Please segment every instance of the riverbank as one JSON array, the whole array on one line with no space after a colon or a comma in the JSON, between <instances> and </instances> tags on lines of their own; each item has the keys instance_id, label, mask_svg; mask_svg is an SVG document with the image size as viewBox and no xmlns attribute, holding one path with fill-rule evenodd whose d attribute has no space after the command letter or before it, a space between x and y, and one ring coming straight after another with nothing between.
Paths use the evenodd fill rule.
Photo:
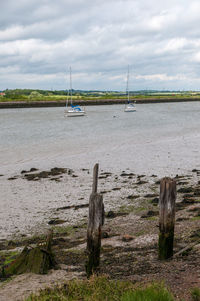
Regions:
<instances>
[{"instance_id":1,"label":"riverbank","mask_svg":"<svg viewBox=\"0 0 200 301\"><path fill-rule=\"evenodd\" d=\"M65 107L66 105L66 100L61 100L59 101L30 101L26 102L26 101L9 102L3 101L5 102L0 102L0 109L19 108L28 108L49 107ZM177 98L173 97L175 98L139 98L131 99L132 102L136 102L138 104L159 103L168 103L187 102L200 102L200 98L194 98L196 97L190 98ZM108 105L123 104L127 103L125 99L91 99L87 100L73 100L73 104L76 105L86 106L97 105Z\"/></svg>"},{"instance_id":2,"label":"riverbank","mask_svg":"<svg viewBox=\"0 0 200 301\"><path fill-rule=\"evenodd\" d=\"M143 174L136 174L130 170L111 173L105 170L101 170L99 176L99 192L103 195L106 214L105 225L103 226L102 239L101 261L99 273L108 275L110 279L119 280L128 280L137 284L145 284L154 281L164 281L176 297L176 300L190 300L190 289L194 287L200 287L200 244L169 261L159 261L157 245L158 241L158 203L160 178L155 175L148 176ZM51 186L58 189L62 186L63 190L60 195L65 193L65 199L61 203L58 196L49 206L54 208L49 215L46 206L40 216L43 221L37 225L37 234L27 235L26 231L21 235L17 234L11 239L5 239L0 242L1 256L1 265L12 261L25 245L34 246L44 240L45 230L50 229L54 230L53 249L58 267L45 275L24 274L16 277L6 283L0 285L1 301L14 301L21 300L32 292L56 283L60 285L68 279L76 278L85 279L86 241L88 202L91 191L92 174L90 170L54 169L48 171L32 169L27 171L23 170L20 174L12 179L7 179L11 186L16 183L15 187L19 186L21 180L21 185L35 186L35 192L39 187L45 189ZM200 235L200 170L195 169L184 175L180 174L175 177L177 184L176 218L175 231L175 242L174 249L175 253L194 242L198 242ZM74 191L73 202L69 204L70 186ZM25 216L27 211L26 201L22 207ZM68 217L74 217L70 222ZM43 196L39 201L43 202Z\"/></svg>"}]
</instances>

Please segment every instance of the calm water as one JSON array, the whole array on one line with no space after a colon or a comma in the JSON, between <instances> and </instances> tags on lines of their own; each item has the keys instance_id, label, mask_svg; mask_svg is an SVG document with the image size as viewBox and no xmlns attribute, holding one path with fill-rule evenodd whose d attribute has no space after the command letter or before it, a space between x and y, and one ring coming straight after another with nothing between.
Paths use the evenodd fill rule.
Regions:
<instances>
[{"instance_id":1,"label":"calm water","mask_svg":"<svg viewBox=\"0 0 200 301\"><path fill-rule=\"evenodd\" d=\"M46 168L60 166L75 168L83 167L90 168L95 162L99 162L102 168L116 170L129 168L134 171L149 174L156 173L162 175L168 175L179 172L186 172L191 169L200 167L200 103L148 104L137 105L137 112L123 113L124 105L98 106L86 107L87 116L74 118L64 117L64 108L40 108L0 110L0 174L11 174L30 167Z\"/></svg>"}]
</instances>

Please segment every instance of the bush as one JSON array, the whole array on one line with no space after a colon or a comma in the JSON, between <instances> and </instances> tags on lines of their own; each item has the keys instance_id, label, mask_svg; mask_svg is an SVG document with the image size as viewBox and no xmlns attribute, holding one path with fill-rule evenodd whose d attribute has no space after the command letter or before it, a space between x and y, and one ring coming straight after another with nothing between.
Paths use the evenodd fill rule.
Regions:
<instances>
[{"instance_id":1,"label":"bush","mask_svg":"<svg viewBox=\"0 0 200 301\"><path fill-rule=\"evenodd\" d=\"M32 91L29 96L30 99L38 98L42 97L42 93L41 95L40 93L36 91Z\"/></svg>"}]
</instances>

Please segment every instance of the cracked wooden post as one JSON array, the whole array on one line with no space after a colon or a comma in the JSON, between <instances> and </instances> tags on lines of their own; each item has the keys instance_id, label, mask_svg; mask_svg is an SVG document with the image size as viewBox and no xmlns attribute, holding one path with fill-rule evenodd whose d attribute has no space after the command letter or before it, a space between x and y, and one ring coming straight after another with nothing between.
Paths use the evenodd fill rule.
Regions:
<instances>
[{"instance_id":1,"label":"cracked wooden post","mask_svg":"<svg viewBox=\"0 0 200 301\"><path fill-rule=\"evenodd\" d=\"M159 236L159 259L164 260L169 258L173 256L173 247L174 237L175 215L175 211L176 189L176 181L170 178L165 178L161 179L160 186L160 194L159 207L160 205L159 228L160 231Z\"/></svg>"},{"instance_id":2,"label":"cracked wooden post","mask_svg":"<svg viewBox=\"0 0 200 301\"><path fill-rule=\"evenodd\" d=\"M92 192L90 196L89 203L89 216L87 234L87 246L88 260L86 263L86 271L87 277L89 277L94 273L95 273L99 265L100 261L101 236L101 228L104 223L104 210L103 197L102 195L97 193L98 175L98 171L99 165L95 164L93 171L93 179Z\"/></svg>"}]
</instances>

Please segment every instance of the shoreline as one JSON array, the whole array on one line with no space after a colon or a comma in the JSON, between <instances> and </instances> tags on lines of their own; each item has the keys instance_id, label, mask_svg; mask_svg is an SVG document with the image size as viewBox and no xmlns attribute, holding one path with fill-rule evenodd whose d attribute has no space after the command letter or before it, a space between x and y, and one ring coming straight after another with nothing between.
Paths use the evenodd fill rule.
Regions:
<instances>
[{"instance_id":1,"label":"shoreline","mask_svg":"<svg viewBox=\"0 0 200 301\"><path fill-rule=\"evenodd\" d=\"M28 108L49 107L65 107L66 105L66 100L62 100L64 101L35 101L27 102L23 101L13 102L0 102L0 109L19 108ZM161 103L165 103L186 102L196 102L200 101L200 98L180 98L178 99L170 98L161 99L153 98L152 99L148 98L136 99L138 98L130 100L133 102L136 102L136 104L142 104ZM97 105L108 105L123 104L127 103L125 99L107 99L97 100L93 99L95 100L73 100L73 104L76 105L87 106L92 105L90 106Z\"/></svg>"},{"instance_id":2,"label":"shoreline","mask_svg":"<svg viewBox=\"0 0 200 301\"><path fill-rule=\"evenodd\" d=\"M99 273L107 275L115 280L129 280L140 284L155 281L164 280L179 300L184 297L189 295L190 289L194 286L198 287L200 282L197 266L199 262L200 245L198 244L185 255L163 262L158 260L157 251L159 212L158 206L160 178L155 175L149 176L142 174L136 174L129 170L121 171L117 174L101 170L99 176L99 191L103 196L106 214L102 234L102 240L101 259ZM42 215L48 222L48 229L53 229L54 235L52 245L57 264L57 269L51 271L46 275L25 274L16 276L6 283L1 282L0 289L2 300L16 301L29 296L32 291L37 292L41 288L51 285L52 281L62 283L62 279L69 280L75 277L81 279L86 277L84 264L87 258L85 251L86 247L86 240L88 213L88 202L91 191L92 174L90 170L73 171L62 169L54 169L48 172L33 169L21 172L21 177L33 186L43 186L48 183L65 186L70 179L74 181L73 189L77 199L77 193L79 196L77 205L69 204L66 198L62 205L58 198L54 198L54 212L48 216ZM177 184L176 219L174 253L178 252L192 242L198 242L199 236L200 182L199 184L200 170L194 168L186 175L179 174L175 177ZM12 239L8 238L1 242L0 247L2 260L0 267L13 261L25 246L33 247L43 242L47 230L39 224L37 234L19 236ZM81 174L87 181L82 183L85 190L84 195L80 195L80 191L77 191L77 184L81 179ZM67 216L74 212L78 213L78 218L74 222L67 223ZM15 178L10 183L18 182L19 178ZM116 201L110 203L111 197Z\"/></svg>"},{"instance_id":3,"label":"shoreline","mask_svg":"<svg viewBox=\"0 0 200 301\"><path fill-rule=\"evenodd\" d=\"M63 220L66 226L69 226L77 223L79 219L84 220L87 216L88 206L85 205L88 203L91 187L92 170L87 168L73 169L66 167L56 167L48 169L34 168L33 167L28 170L21 170L21 172L10 175L1 175L0 180L3 188L1 192L2 198L2 204L5 210L1 210L2 216L4 216L3 220L0 224L2 235L0 242L21 237L29 237L33 235L38 235L38 228L40 233L46 232L50 227L49 221L56 219ZM126 168L117 172L113 170L101 168L99 178L100 193L102 193L106 199L106 210L119 210L123 207L128 207L133 204L129 200L129 195L135 193L143 199L145 194L151 194L158 190L158 182L164 175L141 173ZM187 172L179 171L171 177L176 178L177 176L190 178L191 185L199 181L200 169L196 168ZM6 208L9 207L10 214L6 214ZM81 182L81 187L77 188L77 182ZM35 220L31 224L26 220ZM10 218L12 214L12 223L10 225ZM7 200L10 194L9 202Z\"/></svg>"}]
</instances>

